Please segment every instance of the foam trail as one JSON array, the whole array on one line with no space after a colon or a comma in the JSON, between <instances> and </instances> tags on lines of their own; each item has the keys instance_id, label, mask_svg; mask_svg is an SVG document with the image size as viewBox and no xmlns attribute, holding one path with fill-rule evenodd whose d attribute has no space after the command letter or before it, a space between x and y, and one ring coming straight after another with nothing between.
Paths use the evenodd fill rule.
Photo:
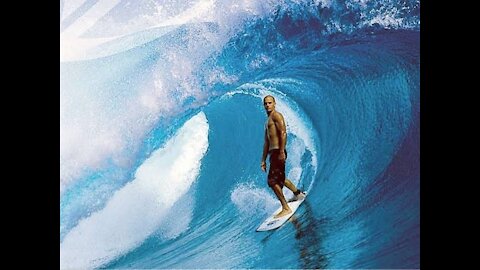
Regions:
<instances>
[{"instance_id":1,"label":"foam trail","mask_svg":"<svg viewBox=\"0 0 480 270\"><path fill-rule=\"evenodd\" d=\"M152 154L138 169L133 180L115 194L103 209L83 220L66 235L60 246L60 264L62 269L81 269L98 267L137 246L157 229L173 204L186 193L199 174L201 161L208 148L208 124L205 114L201 112L187 121L181 129L163 147Z\"/></svg>"},{"instance_id":2,"label":"foam trail","mask_svg":"<svg viewBox=\"0 0 480 270\"><path fill-rule=\"evenodd\" d=\"M278 201L267 188L260 188L255 186L251 181L247 183L243 183L235 187L231 193L230 199L234 204L238 210L240 214L240 218L250 218L259 212L264 215L273 212L278 206Z\"/></svg>"},{"instance_id":3,"label":"foam trail","mask_svg":"<svg viewBox=\"0 0 480 270\"><path fill-rule=\"evenodd\" d=\"M301 179L302 171L303 171L301 161L302 157L305 153L306 148L304 142L300 139L294 138L290 140L288 148L289 149L287 162L291 169L287 173L287 178L292 181L297 186Z\"/></svg>"}]
</instances>

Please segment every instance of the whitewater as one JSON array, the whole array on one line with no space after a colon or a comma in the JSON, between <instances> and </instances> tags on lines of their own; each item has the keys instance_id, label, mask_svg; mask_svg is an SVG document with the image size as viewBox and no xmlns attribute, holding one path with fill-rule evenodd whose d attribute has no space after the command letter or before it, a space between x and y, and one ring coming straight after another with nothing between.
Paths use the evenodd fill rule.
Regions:
<instances>
[{"instance_id":1,"label":"whitewater","mask_svg":"<svg viewBox=\"0 0 480 270\"><path fill-rule=\"evenodd\" d=\"M60 1L60 269L279 269L379 269L420 268L420 138L420 1L326 0L268 0L108 1ZM265 95L273 95L287 123L287 178L310 194L290 221L273 232L255 232L256 227L280 205L266 183L266 175L260 168L266 114L261 101ZM293 194L285 188L285 197Z\"/></svg>"}]
</instances>

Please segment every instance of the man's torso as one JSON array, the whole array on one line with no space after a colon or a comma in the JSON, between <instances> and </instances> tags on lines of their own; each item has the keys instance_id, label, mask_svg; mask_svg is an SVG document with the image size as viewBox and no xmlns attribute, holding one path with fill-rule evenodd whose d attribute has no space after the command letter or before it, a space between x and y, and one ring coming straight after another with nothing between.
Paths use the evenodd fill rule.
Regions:
<instances>
[{"instance_id":1,"label":"man's torso","mask_svg":"<svg viewBox=\"0 0 480 270\"><path fill-rule=\"evenodd\" d=\"M272 118L274 113L278 113L276 112L272 112L270 116L268 118L266 124L266 130L269 143L269 151L275 149L279 149L279 133L277 129L273 119Z\"/></svg>"}]
</instances>

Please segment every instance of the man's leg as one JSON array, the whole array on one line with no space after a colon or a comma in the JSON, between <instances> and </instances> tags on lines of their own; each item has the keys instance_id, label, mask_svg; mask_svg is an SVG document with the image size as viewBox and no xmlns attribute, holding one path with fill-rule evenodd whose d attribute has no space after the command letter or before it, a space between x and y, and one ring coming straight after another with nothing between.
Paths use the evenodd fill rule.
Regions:
<instances>
[{"instance_id":1,"label":"man's leg","mask_svg":"<svg viewBox=\"0 0 480 270\"><path fill-rule=\"evenodd\" d=\"M303 192L294 185L289 179L285 179L285 186L288 188L293 192L294 196L293 198L288 201L289 202L294 201L299 199L303 199L305 195L304 192Z\"/></svg>"},{"instance_id":2,"label":"man's leg","mask_svg":"<svg viewBox=\"0 0 480 270\"><path fill-rule=\"evenodd\" d=\"M285 179L285 186L289 189L294 193L297 192L297 188L296 187L289 179Z\"/></svg>"},{"instance_id":3,"label":"man's leg","mask_svg":"<svg viewBox=\"0 0 480 270\"><path fill-rule=\"evenodd\" d=\"M283 194L282 190L278 184L274 184L272 188L277 197L280 201L282 206L282 210L276 215L275 214L275 218L277 218L288 214L291 213L291 209L289 207Z\"/></svg>"}]
</instances>

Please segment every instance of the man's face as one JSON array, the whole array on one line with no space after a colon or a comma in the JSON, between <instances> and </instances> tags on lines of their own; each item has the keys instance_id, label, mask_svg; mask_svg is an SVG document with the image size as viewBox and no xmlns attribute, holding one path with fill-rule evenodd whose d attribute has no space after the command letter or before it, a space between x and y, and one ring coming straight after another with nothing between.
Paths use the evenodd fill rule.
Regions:
<instances>
[{"instance_id":1,"label":"man's face","mask_svg":"<svg viewBox=\"0 0 480 270\"><path fill-rule=\"evenodd\" d=\"M274 110L275 108L275 103L273 99L274 98L268 97L267 96L264 100L264 107L266 111L266 112L270 112Z\"/></svg>"}]
</instances>

